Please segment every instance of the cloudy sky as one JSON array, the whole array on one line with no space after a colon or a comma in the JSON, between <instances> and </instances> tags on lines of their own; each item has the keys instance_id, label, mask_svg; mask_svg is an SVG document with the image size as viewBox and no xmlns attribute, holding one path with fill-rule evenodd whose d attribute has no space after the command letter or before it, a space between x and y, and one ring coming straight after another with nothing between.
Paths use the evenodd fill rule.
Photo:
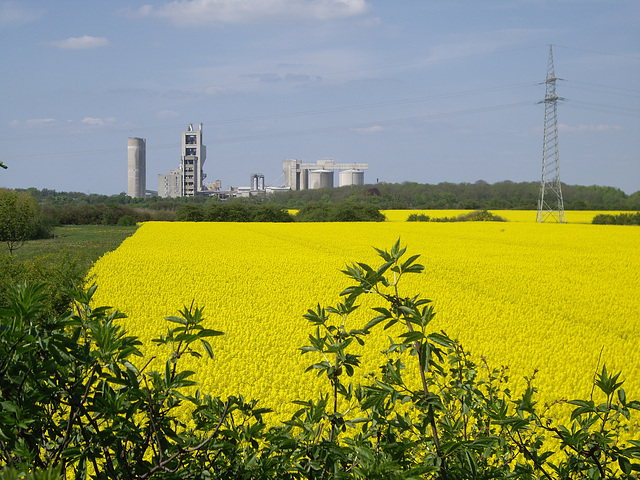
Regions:
<instances>
[{"instance_id":1,"label":"cloudy sky","mask_svg":"<svg viewBox=\"0 0 640 480\"><path fill-rule=\"evenodd\" d=\"M636 0L183 0L168 1L102 0L0 0L0 160L9 167L0 171L0 187L37 188L109 194L127 192L127 137L141 137L147 140L147 189L157 189L157 175L179 167L181 133L190 124L203 123L207 182L221 179L223 187L248 185L251 173L263 173L266 185L283 185L282 160L293 157L309 163L328 158L341 163L369 163L364 181L406 182L540 181L541 171L545 84L549 47L553 45L558 94L565 99L558 106L561 180L567 184L615 186L630 194L640 189L640 3Z\"/></svg>"}]
</instances>

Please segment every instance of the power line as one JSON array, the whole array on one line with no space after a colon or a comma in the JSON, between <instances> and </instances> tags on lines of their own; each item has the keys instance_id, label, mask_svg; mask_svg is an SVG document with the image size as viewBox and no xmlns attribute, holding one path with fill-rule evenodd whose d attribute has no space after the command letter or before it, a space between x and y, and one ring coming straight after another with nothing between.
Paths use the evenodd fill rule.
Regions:
<instances>
[{"instance_id":1,"label":"power line","mask_svg":"<svg viewBox=\"0 0 640 480\"><path fill-rule=\"evenodd\" d=\"M585 110L594 111L637 118L640 118L640 110L624 107L602 104L572 100L568 100L565 104L568 107Z\"/></svg>"},{"instance_id":2,"label":"power line","mask_svg":"<svg viewBox=\"0 0 640 480\"><path fill-rule=\"evenodd\" d=\"M242 136L208 140L207 145L227 144L273 138L283 138L301 136L322 133L326 133L364 129L377 126L388 126L427 120L432 120L464 115L468 115L534 105L538 102L528 101L497 105L447 112L442 112L363 123L332 126L303 130L294 130ZM109 153L121 153L126 151L126 147L110 149L89 150L70 152L47 153L11 156L13 160L18 160L34 158L87 155ZM177 147L174 143L151 146L147 145L147 150L158 150Z\"/></svg>"},{"instance_id":3,"label":"power line","mask_svg":"<svg viewBox=\"0 0 640 480\"><path fill-rule=\"evenodd\" d=\"M529 82L468 90L394 100L341 106L303 111L277 113L245 117L234 119L214 120L200 122L207 126L222 126L246 123L256 121L311 116L332 113L339 113L366 109L419 103L479 94L497 92L534 86L537 82ZM144 126L140 127L115 129L98 132L75 132L63 134L56 134L35 136L31 135L20 137L3 138L2 141L13 141L23 139L31 139L67 136L78 136L107 135L148 131L181 128L183 124L172 124L161 126Z\"/></svg>"},{"instance_id":4,"label":"power line","mask_svg":"<svg viewBox=\"0 0 640 480\"><path fill-rule=\"evenodd\" d=\"M563 45L554 44L554 46L568 49L582 51L595 54L602 55L617 57L626 58L636 60L640 60L640 56L636 55L623 54L619 53L615 53L599 51L592 50L579 47L574 47Z\"/></svg>"},{"instance_id":5,"label":"power line","mask_svg":"<svg viewBox=\"0 0 640 480\"><path fill-rule=\"evenodd\" d=\"M602 89L619 90L610 92L605 90L591 89L583 87L573 87L585 90L594 91L601 93L619 95L626 96L634 98L640 97L640 90L627 88L610 86L599 84L594 84L572 80L565 80L566 84L570 86L574 86L574 84L590 86L591 87L598 87Z\"/></svg>"}]
</instances>

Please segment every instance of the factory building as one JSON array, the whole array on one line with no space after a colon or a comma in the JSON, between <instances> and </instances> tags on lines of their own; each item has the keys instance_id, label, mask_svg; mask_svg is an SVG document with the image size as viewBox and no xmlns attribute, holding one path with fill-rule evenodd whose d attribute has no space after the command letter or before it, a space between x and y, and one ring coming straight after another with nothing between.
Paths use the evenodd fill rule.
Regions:
<instances>
[{"instance_id":1,"label":"factory building","mask_svg":"<svg viewBox=\"0 0 640 480\"><path fill-rule=\"evenodd\" d=\"M146 140L141 138L128 138L128 196L135 198L144 198L146 193Z\"/></svg>"},{"instance_id":2,"label":"factory building","mask_svg":"<svg viewBox=\"0 0 640 480\"><path fill-rule=\"evenodd\" d=\"M202 142L202 123L200 123L198 130L194 129L193 124L189 124L187 130L182 132L182 146L179 169L172 170L167 174L162 174L158 175L158 195L162 197L172 197L193 196L203 193L207 190L203 183L206 175L203 171L203 167L206 157L206 147Z\"/></svg>"},{"instance_id":3,"label":"factory building","mask_svg":"<svg viewBox=\"0 0 640 480\"><path fill-rule=\"evenodd\" d=\"M192 124L189 124L187 131L182 132L182 141L181 170L183 177L182 188L183 196L193 196L203 191L204 187L203 182L206 176L203 171L203 167L206 157L206 148L202 143L202 123L200 123L198 131L195 131Z\"/></svg>"},{"instance_id":4,"label":"factory building","mask_svg":"<svg viewBox=\"0 0 640 480\"><path fill-rule=\"evenodd\" d=\"M364 185L364 170L368 169L368 163L336 163L332 160L319 160L315 163L305 163L295 159L288 159L283 161L284 186L266 186L264 175L259 173L250 174L250 187L230 187L226 190L222 190L221 181L205 184L206 175L203 171L206 155L206 148L203 144L202 122L196 131L191 123L186 130L182 132L182 148L179 168L172 170L167 174L158 174L158 189L157 194L161 197L179 197L200 195L213 196L225 200L230 198L260 196L281 191L332 188L335 183L335 174L338 170L339 186ZM145 192L144 182L138 190L132 190L132 178L137 178L132 172L131 162L132 148L132 140L138 141L133 143L139 156L141 150L144 159L144 140L140 139L130 139L130 154L129 192ZM144 160L142 166L142 177L144 181Z\"/></svg>"},{"instance_id":5,"label":"factory building","mask_svg":"<svg viewBox=\"0 0 640 480\"><path fill-rule=\"evenodd\" d=\"M169 197L174 198L183 196L183 177L180 169L171 170L167 176L162 174L158 175L158 196L163 197Z\"/></svg>"},{"instance_id":6,"label":"factory building","mask_svg":"<svg viewBox=\"0 0 640 480\"><path fill-rule=\"evenodd\" d=\"M283 170L285 178L285 186L291 190L300 190L326 188L332 188L334 185L334 171L339 169L339 186L358 185L364 185L364 170L368 169L368 164L360 163L344 164L336 163L332 160L320 160L314 164L306 163L293 159L288 159L283 161Z\"/></svg>"}]
</instances>

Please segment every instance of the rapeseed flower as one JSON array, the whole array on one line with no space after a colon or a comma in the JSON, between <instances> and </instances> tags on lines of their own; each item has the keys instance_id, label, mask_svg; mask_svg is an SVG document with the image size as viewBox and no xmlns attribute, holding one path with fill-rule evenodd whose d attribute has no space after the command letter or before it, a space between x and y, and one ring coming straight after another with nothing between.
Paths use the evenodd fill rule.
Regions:
<instances>
[{"instance_id":1,"label":"rapeseed flower","mask_svg":"<svg viewBox=\"0 0 640 480\"><path fill-rule=\"evenodd\" d=\"M315 398L329 388L326 379L303 373L311 360L299 352L313 330L301 315L317 305L335 305L349 280L340 271L355 261L377 266L379 259L372 247L388 249L399 236L410 254L421 254L419 262L426 266L424 274L407 277L401 295L421 295L432 300L437 314L432 326L459 340L478 360L482 355L491 366L508 365L515 390L524 389L524 378L535 371L540 402L589 397L594 372L605 362L609 371L622 371L628 398L637 398L640 393L640 302L637 291L640 280L640 228L576 224L535 224L535 211L531 221L460 223L430 223L395 221L376 223L303 223L281 224L234 223L145 223L116 250L99 259L90 274L99 287L94 298L99 305L110 305L129 315L123 321L129 333L139 336L149 356L159 354L150 340L167 331L166 316L174 315L185 305L205 306L206 326L226 333L212 340L214 360L184 359L182 368L194 370L201 390L218 396L239 395L260 400L262 406L273 408L275 420L285 419L298 408L290 402ZM387 332L380 331L365 338L361 367L354 377L356 383L385 361L379 352L388 346ZM373 315L374 298L365 297L365 304L352 316L353 328L362 327Z\"/></svg>"}]
</instances>

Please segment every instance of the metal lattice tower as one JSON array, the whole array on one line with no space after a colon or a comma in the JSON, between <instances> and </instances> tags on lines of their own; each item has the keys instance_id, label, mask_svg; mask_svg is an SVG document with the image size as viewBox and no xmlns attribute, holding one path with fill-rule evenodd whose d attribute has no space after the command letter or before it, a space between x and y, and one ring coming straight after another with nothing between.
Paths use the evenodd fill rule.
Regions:
<instances>
[{"instance_id":1,"label":"metal lattice tower","mask_svg":"<svg viewBox=\"0 0 640 480\"><path fill-rule=\"evenodd\" d=\"M556 79L553 58L552 46L550 44L546 83L546 92L544 101L545 107L544 139L543 144L542 175L536 222L541 223L551 218L560 223L565 223L565 217L559 170L559 157L557 111L557 102L564 99L556 95Z\"/></svg>"}]
</instances>

